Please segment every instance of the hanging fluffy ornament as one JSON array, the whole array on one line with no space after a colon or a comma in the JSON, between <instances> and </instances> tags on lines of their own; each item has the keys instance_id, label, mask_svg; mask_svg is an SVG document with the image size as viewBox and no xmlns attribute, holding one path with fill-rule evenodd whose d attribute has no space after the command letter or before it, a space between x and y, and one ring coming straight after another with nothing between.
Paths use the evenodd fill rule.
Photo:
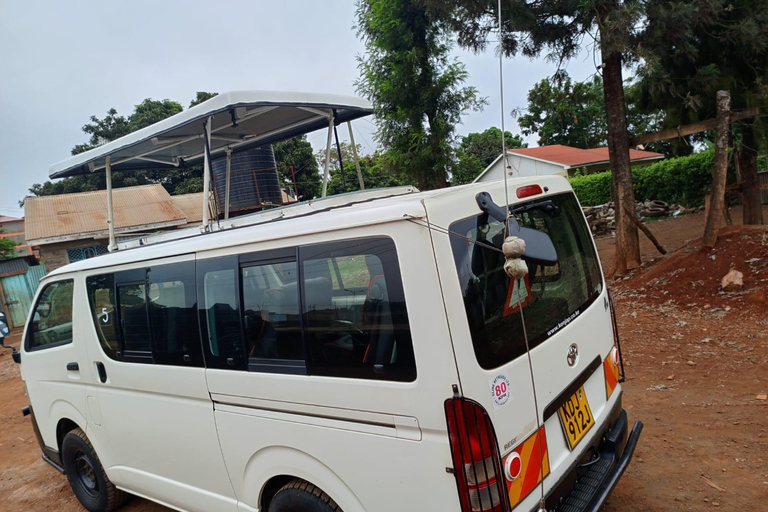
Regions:
<instances>
[{"instance_id":1,"label":"hanging fluffy ornament","mask_svg":"<svg viewBox=\"0 0 768 512\"><path fill-rule=\"evenodd\" d=\"M512 259L507 259L504 264L504 269L508 276L515 279L523 279L528 272L528 267L524 260L517 258Z\"/></svg>"},{"instance_id":2,"label":"hanging fluffy ornament","mask_svg":"<svg viewBox=\"0 0 768 512\"><path fill-rule=\"evenodd\" d=\"M504 264L504 269L508 276L515 279L522 279L528 272L527 264L520 258L525 251L526 245L524 240L515 236L506 237L502 246L502 250L505 256L506 260Z\"/></svg>"},{"instance_id":3,"label":"hanging fluffy ornament","mask_svg":"<svg viewBox=\"0 0 768 512\"><path fill-rule=\"evenodd\" d=\"M525 251L526 245L524 240L516 236L509 236L505 238L502 246L502 250L504 254L506 259L511 259L520 258Z\"/></svg>"}]
</instances>

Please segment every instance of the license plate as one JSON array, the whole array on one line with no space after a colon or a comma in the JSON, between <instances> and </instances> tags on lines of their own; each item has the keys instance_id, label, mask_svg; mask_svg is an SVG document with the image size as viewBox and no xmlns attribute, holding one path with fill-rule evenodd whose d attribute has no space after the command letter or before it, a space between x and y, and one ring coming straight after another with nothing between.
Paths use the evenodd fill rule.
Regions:
<instances>
[{"instance_id":1,"label":"license plate","mask_svg":"<svg viewBox=\"0 0 768 512\"><path fill-rule=\"evenodd\" d=\"M558 411L566 438L572 451L594 424L594 418L590 409L583 386L582 386L560 407Z\"/></svg>"}]
</instances>

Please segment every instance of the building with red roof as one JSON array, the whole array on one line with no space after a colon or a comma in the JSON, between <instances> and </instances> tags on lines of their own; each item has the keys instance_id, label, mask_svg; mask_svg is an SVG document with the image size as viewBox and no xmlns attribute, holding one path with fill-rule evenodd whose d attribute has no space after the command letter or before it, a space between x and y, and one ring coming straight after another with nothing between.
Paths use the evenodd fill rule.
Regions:
<instances>
[{"instance_id":1,"label":"building with red roof","mask_svg":"<svg viewBox=\"0 0 768 512\"><path fill-rule=\"evenodd\" d=\"M506 160L506 171L510 177L549 175L555 174L567 177L582 169L589 173L610 170L609 151L607 147L588 149L583 149L562 145L551 145L532 148L508 149L508 156ZM476 178L475 182L503 179L504 160L501 154ZM652 152L630 149L630 161L632 166L648 165L664 158L664 154Z\"/></svg>"}]
</instances>

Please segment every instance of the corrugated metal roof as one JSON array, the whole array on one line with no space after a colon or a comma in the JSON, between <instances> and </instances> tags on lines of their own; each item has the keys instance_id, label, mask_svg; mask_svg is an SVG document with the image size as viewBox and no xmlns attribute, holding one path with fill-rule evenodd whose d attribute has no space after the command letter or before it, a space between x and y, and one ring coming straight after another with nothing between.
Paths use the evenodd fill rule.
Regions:
<instances>
[{"instance_id":1,"label":"corrugated metal roof","mask_svg":"<svg viewBox=\"0 0 768 512\"><path fill-rule=\"evenodd\" d=\"M25 200L26 237L28 243L35 245L65 240L88 238L108 234L107 215L107 196L105 190L98 191L37 197L30 197ZM143 231L160 228L186 224L187 218L184 212L176 205L162 185L154 184L144 186L120 188L113 190L113 198L115 229L116 233L124 233L139 230Z\"/></svg>"},{"instance_id":2,"label":"corrugated metal roof","mask_svg":"<svg viewBox=\"0 0 768 512\"><path fill-rule=\"evenodd\" d=\"M23 221L23 219L8 216L4 216L0 215L0 224L2 223L6 223Z\"/></svg>"},{"instance_id":3,"label":"corrugated metal roof","mask_svg":"<svg viewBox=\"0 0 768 512\"><path fill-rule=\"evenodd\" d=\"M202 221L202 214L203 192L198 193L170 196L170 197L174 204L185 214L187 223L198 223ZM213 217L209 204L209 218Z\"/></svg>"},{"instance_id":4,"label":"corrugated metal roof","mask_svg":"<svg viewBox=\"0 0 768 512\"><path fill-rule=\"evenodd\" d=\"M583 149L571 147L563 145L552 145L532 148L513 149L507 150L511 153L523 156L527 156L540 159L570 167L600 163L609 161L609 149L605 147L589 149ZM630 149L630 160L634 161L646 159L660 159L665 158L663 154L653 152Z\"/></svg>"},{"instance_id":5,"label":"corrugated metal roof","mask_svg":"<svg viewBox=\"0 0 768 512\"><path fill-rule=\"evenodd\" d=\"M24 256L0 261L0 275L19 273L25 273L30 266L35 266L39 264L34 256Z\"/></svg>"}]
</instances>

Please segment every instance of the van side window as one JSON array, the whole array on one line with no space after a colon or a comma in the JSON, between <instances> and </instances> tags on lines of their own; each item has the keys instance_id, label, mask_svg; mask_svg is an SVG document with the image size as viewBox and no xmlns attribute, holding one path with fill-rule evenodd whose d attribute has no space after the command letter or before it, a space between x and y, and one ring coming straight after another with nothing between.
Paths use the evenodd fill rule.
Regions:
<instances>
[{"instance_id":1,"label":"van side window","mask_svg":"<svg viewBox=\"0 0 768 512\"><path fill-rule=\"evenodd\" d=\"M130 270L85 278L91 312L98 337L106 356L114 359L134 362L203 367L203 361L197 319L195 272L195 262L183 262Z\"/></svg>"},{"instance_id":2,"label":"van side window","mask_svg":"<svg viewBox=\"0 0 768 512\"><path fill-rule=\"evenodd\" d=\"M117 331L117 313L115 307L115 297L114 278L113 273L86 277L86 285L93 318L99 340L105 353L111 358L116 359L117 353L120 349Z\"/></svg>"},{"instance_id":3,"label":"van side window","mask_svg":"<svg viewBox=\"0 0 768 512\"><path fill-rule=\"evenodd\" d=\"M210 368L246 369L245 356L243 346L239 305L238 276L238 260L236 256L197 260L197 284L201 331L206 355L206 366Z\"/></svg>"},{"instance_id":4,"label":"van side window","mask_svg":"<svg viewBox=\"0 0 768 512\"><path fill-rule=\"evenodd\" d=\"M278 263L258 264L245 263L241 270L241 275L243 306L243 324L250 369L254 371L289 371L293 373L305 373L303 338L302 333L299 308L299 298L297 282L286 282L286 276L296 275L297 266L295 261L286 261ZM284 360L292 360L301 362L292 364ZM281 366L279 370L274 366Z\"/></svg>"},{"instance_id":5,"label":"van side window","mask_svg":"<svg viewBox=\"0 0 768 512\"><path fill-rule=\"evenodd\" d=\"M195 262L190 262L154 266L147 269L147 303L153 356L156 363L167 364L203 366L197 319L195 280Z\"/></svg>"},{"instance_id":6,"label":"van side window","mask_svg":"<svg viewBox=\"0 0 768 512\"><path fill-rule=\"evenodd\" d=\"M39 297L32 315L32 320L28 329L27 350L32 351L66 344L72 342L73 337L72 330L72 316L74 284L72 280L50 283L44 288Z\"/></svg>"},{"instance_id":7,"label":"van side window","mask_svg":"<svg viewBox=\"0 0 768 512\"><path fill-rule=\"evenodd\" d=\"M391 239L381 237L330 243L300 248L302 270L303 296L302 310L309 353L309 373L345 377L409 381L415 380L416 372L411 337L395 245Z\"/></svg>"}]
</instances>

